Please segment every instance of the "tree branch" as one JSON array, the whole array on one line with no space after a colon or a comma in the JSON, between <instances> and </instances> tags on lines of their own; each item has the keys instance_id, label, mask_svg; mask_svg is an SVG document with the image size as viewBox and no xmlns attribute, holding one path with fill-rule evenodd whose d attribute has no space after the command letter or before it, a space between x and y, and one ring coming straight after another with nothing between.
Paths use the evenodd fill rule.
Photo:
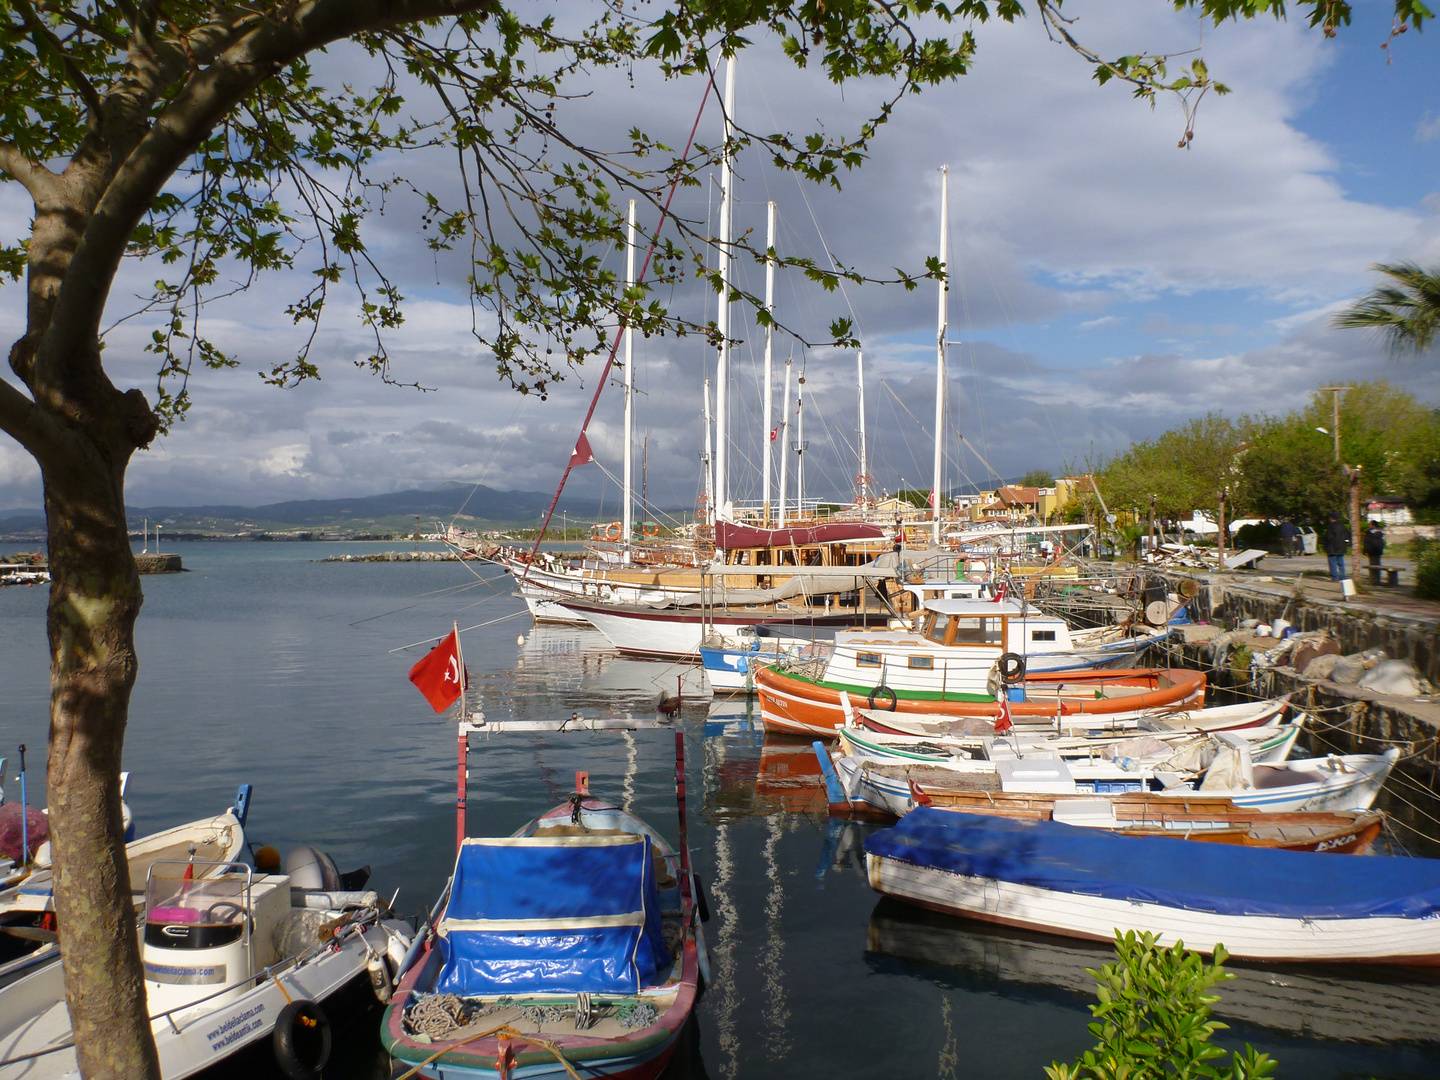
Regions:
<instances>
[{"instance_id":1,"label":"tree branch","mask_svg":"<svg viewBox=\"0 0 1440 1080\"><path fill-rule=\"evenodd\" d=\"M12 437L39 460L47 442L47 431L50 421L36 404L9 381L0 378L0 429ZM25 339L21 338L13 348L25 348Z\"/></svg>"},{"instance_id":2,"label":"tree branch","mask_svg":"<svg viewBox=\"0 0 1440 1080\"><path fill-rule=\"evenodd\" d=\"M38 201L54 193L58 177L45 166L29 159L12 142L0 141L0 170L24 187L34 200Z\"/></svg>"}]
</instances>

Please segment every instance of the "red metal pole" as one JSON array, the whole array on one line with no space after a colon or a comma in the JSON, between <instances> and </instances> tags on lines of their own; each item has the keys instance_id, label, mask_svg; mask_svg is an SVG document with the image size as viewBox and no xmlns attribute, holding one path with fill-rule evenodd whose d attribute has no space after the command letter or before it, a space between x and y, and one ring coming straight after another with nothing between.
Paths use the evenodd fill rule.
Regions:
<instances>
[{"instance_id":1,"label":"red metal pole","mask_svg":"<svg viewBox=\"0 0 1440 1080\"><path fill-rule=\"evenodd\" d=\"M464 729L463 722L459 729L457 748L457 791L456 844L457 856L466 835L467 774L468 770L468 732Z\"/></svg>"},{"instance_id":2,"label":"red metal pole","mask_svg":"<svg viewBox=\"0 0 1440 1080\"><path fill-rule=\"evenodd\" d=\"M574 455L573 450L531 551L529 560L521 577L522 582L528 579L528 571L545 536L556 506L573 467ZM596 408L600 394L605 386L624 334L629 328L622 328L612 344L605 366L597 383L596 390L581 426L580 433L584 434ZM680 179L679 167L663 205L659 224L647 250L637 279L643 281L665 222ZM713 85L713 80L707 87L681 157L682 166L689 153Z\"/></svg>"},{"instance_id":3,"label":"red metal pole","mask_svg":"<svg viewBox=\"0 0 1440 1080\"><path fill-rule=\"evenodd\" d=\"M676 785L679 832L678 852L680 869L679 875L683 906L687 912L693 910L694 900L691 890L690 863L686 801L685 760L684 731L676 729L675 733L676 761Z\"/></svg>"}]
</instances>

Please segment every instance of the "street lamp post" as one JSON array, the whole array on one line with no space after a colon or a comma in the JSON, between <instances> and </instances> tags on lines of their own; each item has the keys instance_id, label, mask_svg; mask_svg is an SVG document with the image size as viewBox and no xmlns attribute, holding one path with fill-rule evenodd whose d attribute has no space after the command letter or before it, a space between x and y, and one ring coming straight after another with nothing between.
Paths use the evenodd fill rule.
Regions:
<instances>
[{"instance_id":1,"label":"street lamp post","mask_svg":"<svg viewBox=\"0 0 1440 1080\"><path fill-rule=\"evenodd\" d=\"M1350 508L1352 548L1351 552L1352 562L1358 558L1362 545L1362 530L1360 514L1360 465L1342 466L1350 486ZM1332 429L1334 444L1334 460L1336 464L1341 464L1339 415L1340 393L1355 388L1351 386L1325 386L1318 389L1332 392Z\"/></svg>"}]
</instances>

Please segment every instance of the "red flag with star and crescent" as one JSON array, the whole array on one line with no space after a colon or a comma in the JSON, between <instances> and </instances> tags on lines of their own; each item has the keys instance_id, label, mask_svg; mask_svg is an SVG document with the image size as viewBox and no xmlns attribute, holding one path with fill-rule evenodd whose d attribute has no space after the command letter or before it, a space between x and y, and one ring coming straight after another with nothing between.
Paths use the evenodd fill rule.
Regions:
<instances>
[{"instance_id":1,"label":"red flag with star and crescent","mask_svg":"<svg viewBox=\"0 0 1440 1080\"><path fill-rule=\"evenodd\" d=\"M454 630L424 657L413 666L409 673L409 679L417 687L437 713L443 712L459 698L466 681L460 657L458 633Z\"/></svg>"},{"instance_id":2,"label":"red flag with star and crescent","mask_svg":"<svg viewBox=\"0 0 1440 1080\"><path fill-rule=\"evenodd\" d=\"M1012 718L1008 693L1002 689L997 695L998 712L994 730L997 735L1010 730L1014 726Z\"/></svg>"},{"instance_id":3,"label":"red flag with star and crescent","mask_svg":"<svg viewBox=\"0 0 1440 1080\"><path fill-rule=\"evenodd\" d=\"M580 434L570 460L570 467L584 466L593 462L595 458L586 434L583 430Z\"/></svg>"}]
</instances>

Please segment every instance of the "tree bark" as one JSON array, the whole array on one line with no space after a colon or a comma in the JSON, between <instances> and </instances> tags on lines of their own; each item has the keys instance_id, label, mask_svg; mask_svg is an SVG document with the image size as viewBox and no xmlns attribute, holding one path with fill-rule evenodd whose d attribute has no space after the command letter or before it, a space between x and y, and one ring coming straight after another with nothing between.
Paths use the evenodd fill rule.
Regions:
<instances>
[{"instance_id":1,"label":"tree bark","mask_svg":"<svg viewBox=\"0 0 1440 1080\"><path fill-rule=\"evenodd\" d=\"M55 899L68 1004L80 1071L89 1080L135 1080L160 1077L158 1060L150 1028L123 832L119 777L130 696L138 669L133 630L143 597L126 527L123 495L124 473L133 445L105 446L72 428L64 450L42 462L52 583L47 622L51 659L51 715L47 782L55 874Z\"/></svg>"}]
</instances>

